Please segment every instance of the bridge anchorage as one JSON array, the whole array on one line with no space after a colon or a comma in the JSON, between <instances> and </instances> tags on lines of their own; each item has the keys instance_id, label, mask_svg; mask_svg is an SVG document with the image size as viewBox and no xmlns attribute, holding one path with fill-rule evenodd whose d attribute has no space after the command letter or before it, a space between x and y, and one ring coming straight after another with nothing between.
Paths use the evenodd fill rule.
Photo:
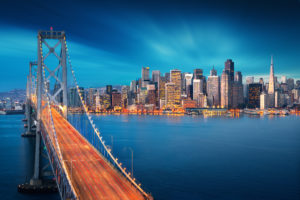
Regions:
<instances>
[{"instance_id":1,"label":"bridge anchorage","mask_svg":"<svg viewBox=\"0 0 300 200\"><path fill-rule=\"evenodd\" d=\"M38 31L38 53L37 62L31 62L29 66L29 73L27 80L26 121L26 131L22 136L26 137L31 136L35 136L35 150L34 173L29 183L20 185L18 188L20 192L49 192L57 190L59 192L61 199L119 199L123 200L130 199L154 199L151 195L143 190L141 186L133 176L112 153L111 149L106 145L102 135L94 123L88 107L85 103L86 101L86 96L83 89L78 86L67 46L65 31L54 31L51 27L50 31ZM54 185L45 180L54 180ZM43 158L47 158L47 164Z\"/></svg>"}]
</instances>

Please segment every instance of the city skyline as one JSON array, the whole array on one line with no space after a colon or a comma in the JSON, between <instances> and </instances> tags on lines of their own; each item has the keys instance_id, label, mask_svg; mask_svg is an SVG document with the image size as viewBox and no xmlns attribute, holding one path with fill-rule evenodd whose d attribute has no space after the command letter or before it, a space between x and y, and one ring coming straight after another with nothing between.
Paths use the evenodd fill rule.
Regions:
<instances>
[{"instance_id":1,"label":"city skyline","mask_svg":"<svg viewBox=\"0 0 300 200\"><path fill-rule=\"evenodd\" d=\"M190 1L188 5L177 1L170 1L146 3L130 2L126 4L118 2L106 3L89 2L84 4L79 2L64 1L59 9L48 3L32 1L25 3L21 1L4 2L0 14L1 40L0 63L7 73L0 77L1 92L24 86L26 81L22 78L30 61L34 60L36 53L36 30L49 30L51 26L56 30L65 30L68 35L68 43L71 50L72 62L76 71L82 75L78 82L85 87L96 87L108 84L126 84L131 80L139 76L138 69L143 66L148 66L152 69L158 69L162 72L167 72L171 68L189 72L196 68L202 68L207 77L212 66L220 73L223 67L223 62L228 58L233 59L245 77L251 75L263 77L269 74L268 68L270 55L274 55L275 72L277 76L284 75L298 79L300 78L299 65L299 51L300 41L298 37L300 33L300 2L295 0L288 1L242 1L215 1L210 3L203 1ZM108 79L104 74L115 74ZM39 12L44 8L49 12Z\"/></svg>"}]
</instances>

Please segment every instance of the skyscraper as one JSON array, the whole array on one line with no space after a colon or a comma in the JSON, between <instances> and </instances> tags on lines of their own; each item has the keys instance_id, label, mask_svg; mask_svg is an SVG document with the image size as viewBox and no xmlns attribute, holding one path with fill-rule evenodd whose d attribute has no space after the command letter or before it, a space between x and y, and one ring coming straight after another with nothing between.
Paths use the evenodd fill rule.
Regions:
<instances>
[{"instance_id":1,"label":"skyscraper","mask_svg":"<svg viewBox=\"0 0 300 200\"><path fill-rule=\"evenodd\" d=\"M192 86L191 88L192 84L193 74L191 74L187 73L186 75L185 73L184 81L185 89L185 93L189 99L190 98L191 98L192 95L191 94Z\"/></svg>"},{"instance_id":2,"label":"skyscraper","mask_svg":"<svg viewBox=\"0 0 300 200\"><path fill-rule=\"evenodd\" d=\"M111 95L112 91L112 85L106 85L106 94L107 94Z\"/></svg>"},{"instance_id":3,"label":"skyscraper","mask_svg":"<svg viewBox=\"0 0 300 200\"><path fill-rule=\"evenodd\" d=\"M200 96L198 95L203 94L201 88L202 87L201 83L201 79L194 79L193 82L193 100L196 100L198 103L199 97Z\"/></svg>"},{"instance_id":4,"label":"skyscraper","mask_svg":"<svg viewBox=\"0 0 300 200\"><path fill-rule=\"evenodd\" d=\"M165 77L160 77L158 88L158 97L159 107L162 108L165 103L165 90L166 86L165 88L166 81Z\"/></svg>"},{"instance_id":5,"label":"skyscraper","mask_svg":"<svg viewBox=\"0 0 300 200\"><path fill-rule=\"evenodd\" d=\"M152 73L152 80L154 83L158 83L159 81L160 75L160 71L158 70L153 70Z\"/></svg>"},{"instance_id":6,"label":"skyscraper","mask_svg":"<svg viewBox=\"0 0 300 200\"><path fill-rule=\"evenodd\" d=\"M227 71L231 81L234 81L234 63L231 59L227 59L225 63L225 71Z\"/></svg>"},{"instance_id":7,"label":"skyscraper","mask_svg":"<svg viewBox=\"0 0 300 200\"><path fill-rule=\"evenodd\" d=\"M274 74L273 58L273 56L271 56L271 61L270 70L269 83L268 94L274 94L275 90Z\"/></svg>"},{"instance_id":8,"label":"skyscraper","mask_svg":"<svg viewBox=\"0 0 300 200\"><path fill-rule=\"evenodd\" d=\"M201 79L203 75L203 70L201 69L194 69L194 74L193 75L194 79Z\"/></svg>"},{"instance_id":9,"label":"skyscraper","mask_svg":"<svg viewBox=\"0 0 300 200\"><path fill-rule=\"evenodd\" d=\"M166 83L165 86L165 104L167 108L174 108L175 102L176 91L175 87L176 89L175 83L171 82L170 83Z\"/></svg>"},{"instance_id":10,"label":"skyscraper","mask_svg":"<svg viewBox=\"0 0 300 200\"><path fill-rule=\"evenodd\" d=\"M267 109L268 108L267 103L267 101L268 95L263 91L260 96L260 109Z\"/></svg>"},{"instance_id":11,"label":"skyscraper","mask_svg":"<svg viewBox=\"0 0 300 200\"><path fill-rule=\"evenodd\" d=\"M260 106L260 95L262 91L262 85L258 83L251 83L253 84L249 84L249 89L248 93L249 98L248 105L249 108L259 108Z\"/></svg>"},{"instance_id":12,"label":"skyscraper","mask_svg":"<svg viewBox=\"0 0 300 200\"><path fill-rule=\"evenodd\" d=\"M243 91L242 76L241 72L237 71L235 74L235 80L232 85L232 108L237 108L241 106L244 102Z\"/></svg>"},{"instance_id":13,"label":"skyscraper","mask_svg":"<svg viewBox=\"0 0 300 200\"><path fill-rule=\"evenodd\" d=\"M210 72L210 76L217 76L217 72L214 68L214 65L213 68Z\"/></svg>"},{"instance_id":14,"label":"skyscraper","mask_svg":"<svg viewBox=\"0 0 300 200\"><path fill-rule=\"evenodd\" d=\"M142 78L141 83L142 81L142 87L146 87L150 80L149 75L149 67L142 67Z\"/></svg>"},{"instance_id":15,"label":"skyscraper","mask_svg":"<svg viewBox=\"0 0 300 200\"><path fill-rule=\"evenodd\" d=\"M215 69L211 70L211 74L207 79L207 102L208 106L218 106L220 103L220 80L219 76L217 76ZM213 70L213 74L212 72Z\"/></svg>"},{"instance_id":16,"label":"skyscraper","mask_svg":"<svg viewBox=\"0 0 300 200\"><path fill-rule=\"evenodd\" d=\"M229 71L224 70L221 76L221 107L226 108L230 108L232 101L231 103L232 98L231 91L232 86L231 85L232 81L230 79Z\"/></svg>"},{"instance_id":17,"label":"skyscraper","mask_svg":"<svg viewBox=\"0 0 300 200\"><path fill-rule=\"evenodd\" d=\"M180 105L181 103L181 71L176 69L175 70L171 70L170 73L170 82L174 83L175 85L175 103L176 105Z\"/></svg>"}]
</instances>

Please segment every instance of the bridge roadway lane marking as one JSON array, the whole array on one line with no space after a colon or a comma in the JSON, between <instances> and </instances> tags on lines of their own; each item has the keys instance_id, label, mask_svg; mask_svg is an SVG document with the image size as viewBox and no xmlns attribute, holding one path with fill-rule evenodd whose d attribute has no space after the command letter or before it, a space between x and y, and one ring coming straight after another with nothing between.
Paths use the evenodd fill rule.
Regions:
<instances>
[{"instance_id":1,"label":"bridge roadway lane marking","mask_svg":"<svg viewBox=\"0 0 300 200\"><path fill-rule=\"evenodd\" d=\"M80 141L80 140L84 142L82 143L86 143L86 142L78 132L67 122L68 123L63 123L59 120L61 126L68 126L70 127L66 127L74 133L72 135L63 133L65 134L64 135L72 136L72 139L75 140L75 139ZM132 197L134 198L132 199L137 199L136 197L140 196L140 198L144 199L140 193L136 193L137 192L136 188L134 188L129 182L129 189L133 189L133 191L129 192L130 197L132 195L134 195L131 192L135 193L139 196ZM93 148L89 147L89 153L91 153L91 155L100 157L99 156L95 151ZM90 165L90 163L88 164L86 163L85 167L89 165L92 166L94 170L98 171L95 163L93 161ZM112 170L110 166L103 166L103 164L101 164L101 161L103 162L104 160L100 160L101 167L106 167L106 170ZM121 184L114 185L114 187L118 186L124 186L123 185L120 180L117 179L116 181ZM113 171L113 173L109 175L115 175L116 172ZM122 190L121 190L123 194L122 200L123 198L124 200L124 195L123 197L124 194ZM74 135L79 135L79 137L75 137ZM124 188L127 193L128 191L123 187L122 188L123 190ZM115 176L113 176L114 179L118 178ZM97 173L96 173L97 176L101 175ZM60 115L58 118L62 118ZM106 173L106 176L104 177L108 178ZM118 188L119 192L121 188ZM86 153L82 153L84 154L88 153L87 151ZM109 164L103 163L107 165ZM114 190L116 189L113 190L116 192L118 192ZM52 112L55 113L55 112L56 111ZM77 161L73 162L76 163L76 162ZM94 175L96 174L94 173L93 173ZM88 145L83 145L86 146ZM100 159L95 159L98 160ZM96 176L91 176L94 177ZM125 198L127 199L126 196ZM74 165L76 165L75 163ZM125 181L127 181L126 179ZM57 115L56 116L57 118Z\"/></svg>"}]
</instances>

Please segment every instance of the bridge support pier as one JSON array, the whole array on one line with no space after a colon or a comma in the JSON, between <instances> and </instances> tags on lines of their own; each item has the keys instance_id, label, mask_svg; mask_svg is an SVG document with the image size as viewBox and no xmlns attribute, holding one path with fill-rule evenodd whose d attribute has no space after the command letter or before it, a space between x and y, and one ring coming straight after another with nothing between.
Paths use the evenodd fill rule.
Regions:
<instances>
[{"instance_id":1,"label":"bridge support pier","mask_svg":"<svg viewBox=\"0 0 300 200\"><path fill-rule=\"evenodd\" d=\"M40 131L37 130L36 135L35 152L34 169L34 174L31 180L30 181L30 185L40 185L42 184L42 180L40 178L40 149L41 139L41 135Z\"/></svg>"}]
</instances>

